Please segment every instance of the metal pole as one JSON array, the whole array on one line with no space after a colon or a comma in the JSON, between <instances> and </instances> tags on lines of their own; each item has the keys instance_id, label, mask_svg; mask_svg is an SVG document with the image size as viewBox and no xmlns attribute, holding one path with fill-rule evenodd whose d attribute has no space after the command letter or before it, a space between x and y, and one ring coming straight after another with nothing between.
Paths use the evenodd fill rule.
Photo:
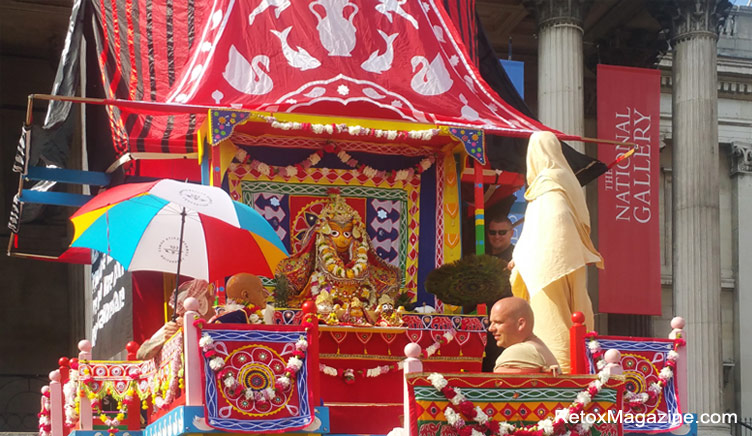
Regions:
<instances>
[{"instance_id":1,"label":"metal pole","mask_svg":"<svg viewBox=\"0 0 752 436\"><path fill-rule=\"evenodd\" d=\"M178 255L177 268L175 289L174 304L174 309L172 317L172 320L175 321L177 317L178 307L178 291L179 285L180 269L182 254L182 246L184 231L184 227L186 215L186 211L184 207L181 212L181 223L179 241Z\"/></svg>"}]
</instances>

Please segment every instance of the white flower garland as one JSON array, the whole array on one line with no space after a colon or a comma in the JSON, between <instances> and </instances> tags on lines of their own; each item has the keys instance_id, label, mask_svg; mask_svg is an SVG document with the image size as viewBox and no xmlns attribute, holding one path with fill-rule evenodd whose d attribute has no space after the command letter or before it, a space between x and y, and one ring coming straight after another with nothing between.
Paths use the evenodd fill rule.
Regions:
<instances>
[{"instance_id":1,"label":"white flower garland","mask_svg":"<svg viewBox=\"0 0 752 436\"><path fill-rule=\"evenodd\" d=\"M672 379L674 375L673 369L679 357L678 347L684 345L684 341L680 337L675 339L673 349L667 353L665 366L661 369L658 375L658 382L651 383L646 392L637 393L629 391L625 392L624 397L625 403L632 409L640 406L657 397L663 390L668 381ZM587 345L589 350L595 361L596 368L600 371L605 367L606 363L602 358L603 352L600 344L595 338L597 333L591 332L585 337L589 339Z\"/></svg>"},{"instance_id":2,"label":"white flower garland","mask_svg":"<svg viewBox=\"0 0 752 436\"><path fill-rule=\"evenodd\" d=\"M272 127L287 131L294 130L300 130L311 131L317 134L323 134L346 133L352 136L370 136L378 138L385 138L390 140L410 138L424 141L428 141L441 132L439 128L420 130L405 131L397 130L392 130L374 129L356 125L350 125L343 123L322 124L318 123L285 122L277 120L274 116L264 116L255 114L256 117L262 119L271 125Z\"/></svg>"},{"instance_id":3,"label":"white flower garland","mask_svg":"<svg viewBox=\"0 0 752 436\"><path fill-rule=\"evenodd\" d=\"M339 369L329 366L323 363L319 363L319 370L326 375L334 377L342 376L346 378L348 383L353 382L355 378L355 374L371 378L377 377L392 372L404 369L405 358L395 364L387 365L382 365L362 370L355 370L351 368ZM456 332L452 330L445 332L436 342L423 351L423 357L427 358L435 354L442 345L450 342L454 339Z\"/></svg>"},{"instance_id":4,"label":"white flower garland","mask_svg":"<svg viewBox=\"0 0 752 436\"><path fill-rule=\"evenodd\" d=\"M442 374L438 373L432 373L427 378L431 383L433 387L445 395L451 405L444 409L444 413L447 423L459 430L463 429L466 425L465 421L457 409L468 419L476 422L485 428L485 434L474 429L469 433L473 436L492 434L497 434L502 436L512 434L519 430L527 432L541 432L546 436L561 436L575 434L584 435L589 432L591 424L585 422L578 424L573 429L567 429L563 418L540 420L537 424L520 428L503 421L499 422L491 421L483 410L466 399L460 388L450 387ZM591 381L586 389L578 393L575 400L567 409L569 415L580 413L586 407L609 380L610 374L605 371L599 371L596 380Z\"/></svg>"}]
</instances>

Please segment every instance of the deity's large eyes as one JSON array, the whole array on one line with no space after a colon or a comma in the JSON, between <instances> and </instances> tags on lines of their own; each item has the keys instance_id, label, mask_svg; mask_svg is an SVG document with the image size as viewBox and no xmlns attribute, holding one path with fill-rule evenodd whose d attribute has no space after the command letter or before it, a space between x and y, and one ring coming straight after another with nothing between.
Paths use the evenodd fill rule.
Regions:
<instances>
[{"instance_id":1,"label":"deity's large eyes","mask_svg":"<svg viewBox=\"0 0 752 436\"><path fill-rule=\"evenodd\" d=\"M350 238L351 236L351 232L345 231L344 233L343 231L343 236L347 238Z\"/></svg>"},{"instance_id":2,"label":"deity's large eyes","mask_svg":"<svg viewBox=\"0 0 752 436\"><path fill-rule=\"evenodd\" d=\"M339 236L340 232L337 230L333 230L333 228L330 232L330 235L335 238Z\"/></svg>"}]
</instances>

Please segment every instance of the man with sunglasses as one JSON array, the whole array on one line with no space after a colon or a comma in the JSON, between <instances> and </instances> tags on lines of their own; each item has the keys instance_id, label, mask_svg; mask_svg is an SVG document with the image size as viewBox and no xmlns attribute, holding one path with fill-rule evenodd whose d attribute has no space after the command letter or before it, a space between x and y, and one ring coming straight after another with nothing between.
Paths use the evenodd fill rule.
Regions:
<instances>
[{"instance_id":1,"label":"man with sunglasses","mask_svg":"<svg viewBox=\"0 0 752 436\"><path fill-rule=\"evenodd\" d=\"M511 242L513 234L513 227L511 221L506 216L497 216L491 218L487 225L486 230L488 241L488 254L495 256L507 262L511 261L514 246Z\"/></svg>"},{"instance_id":2,"label":"man with sunglasses","mask_svg":"<svg viewBox=\"0 0 752 436\"><path fill-rule=\"evenodd\" d=\"M512 258L514 246L511 242L513 234L513 227L511 221L506 216L498 215L492 215L487 222L486 229L486 236L487 240L486 253L499 258L505 266ZM485 356L482 363L482 372L492 372L495 367L497 358L503 350L497 343L492 334L487 332L488 337L485 350ZM475 310L475 306L467 306L462 308L464 313L471 313ZM494 302L486 302L487 312L493 306Z\"/></svg>"}]
</instances>

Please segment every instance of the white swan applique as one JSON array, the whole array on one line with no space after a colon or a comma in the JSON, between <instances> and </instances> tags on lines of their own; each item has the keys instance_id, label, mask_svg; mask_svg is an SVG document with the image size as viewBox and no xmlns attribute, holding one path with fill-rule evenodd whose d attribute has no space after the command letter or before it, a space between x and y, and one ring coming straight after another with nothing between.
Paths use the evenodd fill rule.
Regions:
<instances>
[{"instance_id":1,"label":"white swan applique","mask_svg":"<svg viewBox=\"0 0 752 436\"><path fill-rule=\"evenodd\" d=\"M254 95L261 95L269 93L273 87L273 82L267 73L269 70L269 57L265 55L257 55L249 63L239 52L233 44L229 51L227 64L223 73L223 76L230 86L242 93ZM259 66L263 64L265 71Z\"/></svg>"},{"instance_id":2,"label":"white swan applique","mask_svg":"<svg viewBox=\"0 0 752 436\"><path fill-rule=\"evenodd\" d=\"M297 46L297 50L292 49L287 40L292 27L290 26L280 32L275 30L271 30L271 33L278 37L281 43L283 55L286 58L289 65L302 71L318 68L322 64L319 60L310 55L307 51L299 46Z\"/></svg>"},{"instance_id":3,"label":"white swan applique","mask_svg":"<svg viewBox=\"0 0 752 436\"><path fill-rule=\"evenodd\" d=\"M386 43L386 49L384 53L378 56L378 50L374 51L366 61L361 64L361 68L367 71L379 74L390 69L391 69L394 56L393 44L395 39L400 34L396 33L389 35L380 30L377 30Z\"/></svg>"},{"instance_id":4,"label":"white swan applique","mask_svg":"<svg viewBox=\"0 0 752 436\"><path fill-rule=\"evenodd\" d=\"M463 94L459 94L459 98L463 105L461 109L461 115L463 119L471 121L476 121L480 119L479 113L468 105L468 100Z\"/></svg>"},{"instance_id":5,"label":"white swan applique","mask_svg":"<svg viewBox=\"0 0 752 436\"><path fill-rule=\"evenodd\" d=\"M385 15L390 23L392 23L392 17L391 13L393 12L407 20L412 24L415 29L418 29L419 27L417 20L403 9L402 7L408 0L380 0L381 3L375 6L375 9L379 12Z\"/></svg>"},{"instance_id":6,"label":"white swan applique","mask_svg":"<svg viewBox=\"0 0 752 436\"><path fill-rule=\"evenodd\" d=\"M279 18L282 11L283 11L291 5L291 0L263 0L249 15L249 26L254 24L255 17L259 15L265 11L270 7L275 7L275 18Z\"/></svg>"},{"instance_id":7,"label":"white swan applique","mask_svg":"<svg viewBox=\"0 0 752 436\"><path fill-rule=\"evenodd\" d=\"M426 58L421 56L416 56L411 59L412 69L414 73L419 66L421 66L420 70L414 75L411 81L411 88L417 93L428 96L440 95L449 90L452 86L453 82L448 72L440 55L438 53L430 64L429 64Z\"/></svg>"}]
</instances>

